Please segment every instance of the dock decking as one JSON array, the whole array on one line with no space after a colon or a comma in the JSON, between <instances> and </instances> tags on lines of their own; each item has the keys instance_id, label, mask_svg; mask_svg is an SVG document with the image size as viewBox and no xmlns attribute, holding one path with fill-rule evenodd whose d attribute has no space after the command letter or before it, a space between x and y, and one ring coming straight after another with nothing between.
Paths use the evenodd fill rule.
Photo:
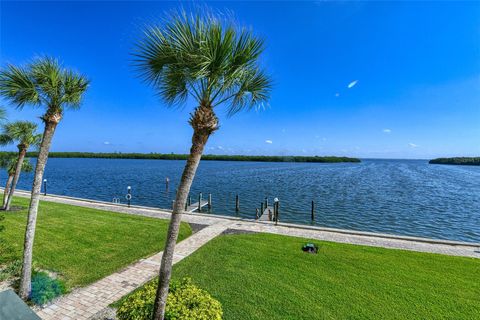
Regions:
<instances>
[{"instance_id":1,"label":"dock decking","mask_svg":"<svg viewBox=\"0 0 480 320\"><path fill-rule=\"evenodd\" d=\"M190 213L192 213L198 211L199 207L199 202L195 202L186 208L185 212ZM209 202L206 200L201 200L200 207L202 208L206 206L208 206Z\"/></svg>"}]
</instances>

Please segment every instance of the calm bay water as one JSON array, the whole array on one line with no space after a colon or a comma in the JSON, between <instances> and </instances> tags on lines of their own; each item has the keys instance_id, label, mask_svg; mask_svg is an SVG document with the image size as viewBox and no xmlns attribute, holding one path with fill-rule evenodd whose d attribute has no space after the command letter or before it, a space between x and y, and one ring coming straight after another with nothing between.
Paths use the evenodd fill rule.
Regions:
<instances>
[{"instance_id":1,"label":"calm bay water","mask_svg":"<svg viewBox=\"0 0 480 320\"><path fill-rule=\"evenodd\" d=\"M316 202L316 225L322 226L445 239L480 242L480 167L432 165L422 160L364 160L358 164L275 163L205 161L200 164L191 192L192 200L198 199L198 193L203 192L205 199L210 192L213 199L213 214L218 214L254 218L255 210L266 196L270 202L277 196L280 200L280 221L310 224L310 208L312 200ZM127 184L132 186L133 204L165 208L170 208L185 161L104 159L65 159L51 158L48 163L45 176L48 180L48 193L108 201L118 196L124 204ZM20 189L31 189L32 174L24 174L19 184ZM235 212L235 194L240 196L240 212ZM165 189L165 177L170 177L170 189ZM2 183L5 183L6 173L1 171Z\"/></svg>"}]
</instances>

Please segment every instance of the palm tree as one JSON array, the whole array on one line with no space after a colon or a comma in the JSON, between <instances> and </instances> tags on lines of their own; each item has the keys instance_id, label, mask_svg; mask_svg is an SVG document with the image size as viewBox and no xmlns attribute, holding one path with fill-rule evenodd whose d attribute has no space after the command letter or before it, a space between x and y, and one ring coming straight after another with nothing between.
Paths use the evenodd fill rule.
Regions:
<instances>
[{"instance_id":1,"label":"palm tree","mask_svg":"<svg viewBox=\"0 0 480 320\"><path fill-rule=\"evenodd\" d=\"M192 143L190 151L180 182L169 227L161 264L153 318L159 320L163 319L171 274L173 253L179 230L182 215L191 186L205 146L210 135L219 129L219 122L215 110L217 106L226 105L230 116L244 109L256 109L268 100L271 88L271 80L259 66L259 58L264 49L263 41L256 37L248 30L235 28L230 22L224 21L212 14L200 15L190 15L180 11L167 18L162 26L152 26L145 29L143 38L137 45L137 49L134 54L136 63L143 78L151 85L169 106L183 104L189 97L194 99L198 105L191 113L189 123L193 129Z\"/></svg>"},{"instance_id":2,"label":"palm tree","mask_svg":"<svg viewBox=\"0 0 480 320\"><path fill-rule=\"evenodd\" d=\"M53 136L56 128L62 118L66 108L76 109L80 107L83 96L90 82L81 74L65 68L55 59L48 57L38 58L28 65L24 67L8 65L0 72L0 96L8 100L18 108L22 108L26 105L42 106L46 109L41 118L44 123L44 131L38 154L33 183L26 230L25 235L22 272L19 292L21 297L27 299L31 290L32 254L36 223L42 180Z\"/></svg>"},{"instance_id":3,"label":"palm tree","mask_svg":"<svg viewBox=\"0 0 480 320\"><path fill-rule=\"evenodd\" d=\"M0 135L0 145L4 145L12 143L16 141L19 152L17 162L16 160L17 165L11 187L7 196L7 200L4 199L4 205L3 209L7 211L10 209L11 202L18 182L27 151L30 146L38 147L41 140L41 135L36 133L37 128L37 124L27 121L15 121L15 122L4 124L2 127L2 132Z\"/></svg>"},{"instance_id":4,"label":"palm tree","mask_svg":"<svg viewBox=\"0 0 480 320\"><path fill-rule=\"evenodd\" d=\"M15 172L17 168L18 157L12 157L4 157L0 158L0 168L5 169L7 172L8 176L6 184L4 191L3 205L5 207L11 184L14 178ZM23 163L21 170L23 172L29 172L33 171L33 167L30 162L29 158L24 158Z\"/></svg>"}]
</instances>

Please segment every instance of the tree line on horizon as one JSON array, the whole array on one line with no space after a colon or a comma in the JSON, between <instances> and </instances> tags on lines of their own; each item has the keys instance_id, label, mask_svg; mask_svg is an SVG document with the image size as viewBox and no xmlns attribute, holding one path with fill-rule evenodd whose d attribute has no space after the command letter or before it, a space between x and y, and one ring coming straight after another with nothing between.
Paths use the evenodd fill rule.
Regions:
<instances>
[{"instance_id":1,"label":"tree line on horizon","mask_svg":"<svg viewBox=\"0 0 480 320\"><path fill-rule=\"evenodd\" d=\"M462 165L480 165L480 157L452 157L450 158L439 158L433 159L428 162L431 164L441 164Z\"/></svg>"},{"instance_id":2,"label":"tree line on horizon","mask_svg":"<svg viewBox=\"0 0 480 320\"><path fill-rule=\"evenodd\" d=\"M358 158L335 156L275 156L253 155L225 155L203 154L200 160L223 161L241 161L264 162L305 162L328 163L335 163L346 162L357 163L362 161ZM129 153L115 152L111 153L83 152L49 152L49 158L89 158L112 159L141 159L164 160L187 160L189 155L187 154L180 154L170 153L166 154L162 153ZM27 157L36 158L39 152L26 152ZM12 152L0 152L0 158L15 154Z\"/></svg>"}]
</instances>

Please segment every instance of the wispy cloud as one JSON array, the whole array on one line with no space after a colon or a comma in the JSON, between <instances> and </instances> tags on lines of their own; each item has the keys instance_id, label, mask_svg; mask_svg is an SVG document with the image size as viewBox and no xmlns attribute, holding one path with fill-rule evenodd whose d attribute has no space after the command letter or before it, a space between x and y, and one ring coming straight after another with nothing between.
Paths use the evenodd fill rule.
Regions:
<instances>
[{"instance_id":1,"label":"wispy cloud","mask_svg":"<svg viewBox=\"0 0 480 320\"><path fill-rule=\"evenodd\" d=\"M383 132L387 134L389 134L393 131L391 129L385 128L387 129L383 129Z\"/></svg>"},{"instance_id":2,"label":"wispy cloud","mask_svg":"<svg viewBox=\"0 0 480 320\"><path fill-rule=\"evenodd\" d=\"M112 144L108 141L104 141L103 144L105 145L109 145Z\"/></svg>"},{"instance_id":3,"label":"wispy cloud","mask_svg":"<svg viewBox=\"0 0 480 320\"><path fill-rule=\"evenodd\" d=\"M339 97L341 95L338 93L339 92L335 93L335 97Z\"/></svg>"},{"instance_id":4,"label":"wispy cloud","mask_svg":"<svg viewBox=\"0 0 480 320\"><path fill-rule=\"evenodd\" d=\"M221 146L217 146L217 149L221 150L225 149Z\"/></svg>"},{"instance_id":5,"label":"wispy cloud","mask_svg":"<svg viewBox=\"0 0 480 320\"><path fill-rule=\"evenodd\" d=\"M408 146L412 148L416 148L420 146L418 145L413 143L409 143Z\"/></svg>"},{"instance_id":6,"label":"wispy cloud","mask_svg":"<svg viewBox=\"0 0 480 320\"><path fill-rule=\"evenodd\" d=\"M354 87L358 82L358 80L353 80L355 81L350 82L347 87L350 89Z\"/></svg>"},{"instance_id":7,"label":"wispy cloud","mask_svg":"<svg viewBox=\"0 0 480 320\"><path fill-rule=\"evenodd\" d=\"M273 142L272 140L265 140L265 143L270 144L274 143Z\"/></svg>"}]
</instances>

